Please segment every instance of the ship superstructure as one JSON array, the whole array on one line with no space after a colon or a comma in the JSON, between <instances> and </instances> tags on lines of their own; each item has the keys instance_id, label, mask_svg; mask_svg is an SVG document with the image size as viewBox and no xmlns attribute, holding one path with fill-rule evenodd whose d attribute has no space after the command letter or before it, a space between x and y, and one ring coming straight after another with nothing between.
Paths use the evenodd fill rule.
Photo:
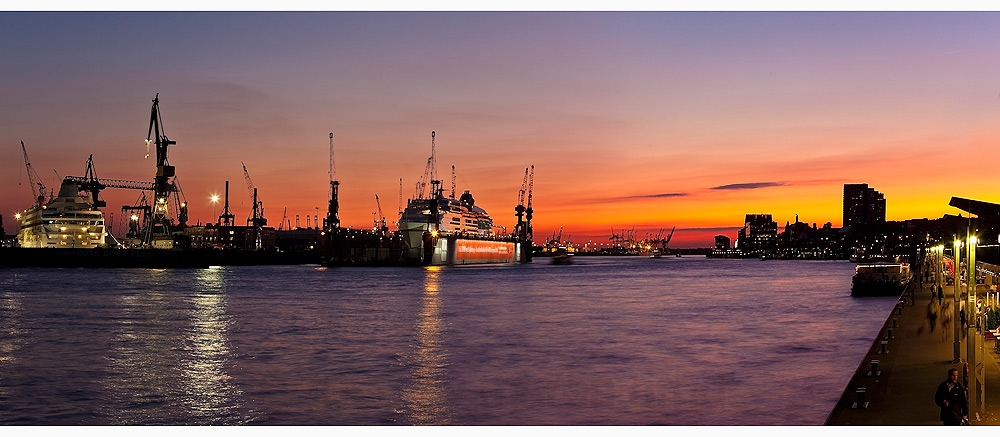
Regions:
<instances>
[{"instance_id":1,"label":"ship superstructure","mask_svg":"<svg viewBox=\"0 0 1000 437\"><path fill-rule=\"evenodd\" d=\"M104 246L107 234L105 226L103 213L93 206L93 202L85 193L80 191L79 186L71 180L63 180L58 195L41 205L36 205L14 216L20 223L20 229L17 236L19 246L29 248L96 248Z\"/></svg>"}]
</instances>

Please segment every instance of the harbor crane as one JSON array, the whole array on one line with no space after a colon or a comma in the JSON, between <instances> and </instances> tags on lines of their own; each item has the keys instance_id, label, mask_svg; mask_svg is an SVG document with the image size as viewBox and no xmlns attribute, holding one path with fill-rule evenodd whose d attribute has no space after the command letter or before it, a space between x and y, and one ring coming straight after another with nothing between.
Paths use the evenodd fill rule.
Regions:
<instances>
[{"instance_id":1,"label":"harbor crane","mask_svg":"<svg viewBox=\"0 0 1000 437\"><path fill-rule=\"evenodd\" d=\"M329 132L329 153L330 157L329 162L329 174L330 184L328 208L327 214L322 227L328 232L340 227L341 222L339 218L339 181L336 180L336 173L334 155L334 132Z\"/></svg>"},{"instance_id":2,"label":"harbor crane","mask_svg":"<svg viewBox=\"0 0 1000 437\"><path fill-rule=\"evenodd\" d=\"M161 226L164 234L170 235L172 223L168 217L168 198L173 196L178 206L178 227L182 229L186 227L187 211L187 205L176 194L179 190L176 184L175 167L170 165L167 158L168 146L176 145L176 141L169 140L163 129L162 115L158 109L158 92L152 102L150 123L146 141L147 150L151 143L155 144L157 173L154 179L154 203L153 226Z\"/></svg>"},{"instance_id":3,"label":"harbor crane","mask_svg":"<svg viewBox=\"0 0 1000 437\"><path fill-rule=\"evenodd\" d=\"M514 234L518 239L525 241L529 241L533 239L533 232L531 222L533 213L532 202L533 179L534 167L532 164L530 167L525 169L525 171L521 187L518 193L518 203L515 209L515 213L517 220L515 227Z\"/></svg>"},{"instance_id":4,"label":"harbor crane","mask_svg":"<svg viewBox=\"0 0 1000 437\"><path fill-rule=\"evenodd\" d=\"M436 132L432 130L431 135L432 140L431 155L428 159L426 164L424 173L416 185L416 189L415 198L419 199L430 198L436 198L439 194L440 186L440 182L437 178L436 169L436 161L435 142ZM427 188L428 182L431 186L431 190L427 193Z\"/></svg>"},{"instance_id":5,"label":"harbor crane","mask_svg":"<svg viewBox=\"0 0 1000 437\"><path fill-rule=\"evenodd\" d=\"M241 161L248 193L253 201L253 205L250 216L247 220L247 225L259 228L266 226L267 222L266 218L264 218L264 210L262 202L258 198L258 190L253 183L245 164Z\"/></svg>"},{"instance_id":6,"label":"harbor crane","mask_svg":"<svg viewBox=\"0 0 1000 437\"><path fill-rule=\"evenodd\" d=\"M283 230L285 223L287 219L287 207L288 206L284 207L283 216L280 223L279 224L278 230Z\"/></svg>"},{"instance_id":7,"label":"harbor crane","mask_svg":"<svg viewBox=\"0 0 1000 437\"><path fill-rule=\"evenodd\" d=\"M533 239L533 231L531 223L533 215L532 199L533 185L534 166L531 164L530 169L527 197L527 205L525 210L526 228L525 240L529 241Z\"/></svg>"},{"instance_id":8,"label":"harbor crane","mask_svg":"<svg viewBox=\"0 0 1000 437\"><path fill-rule=\"evenodd\" d=\"M381 232L383 234L388 234L388 228L385 217L382 211L379 198L377 194L375 194L375 197L377 209L377 216L374 222L373 227L373 231L377 232Z\"/></svg>"},{"instance_id":9,"label":"harbor crane","mask_svg":"<svg viewBox=\"0 0 1000 437\"><path fill-rule=\"evenodd\" d=\"M45 199L46 188L30 163L23 140L20 140L21 145L28 178L31 188L35 203L40 208Z\"/></svg>"}]
</instances>

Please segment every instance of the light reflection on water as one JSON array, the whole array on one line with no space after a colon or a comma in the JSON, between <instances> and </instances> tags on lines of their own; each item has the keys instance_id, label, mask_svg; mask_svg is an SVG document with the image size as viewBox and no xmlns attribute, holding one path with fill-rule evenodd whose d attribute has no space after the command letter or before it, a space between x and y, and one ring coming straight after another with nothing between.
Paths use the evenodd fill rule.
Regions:
<instances>
[{"instance_id":1,"label":"light reflection on water","mask_svg":"<svg viewBox=\"0 0 1000 437\"><path fill-rule=\"evenodd\" d=\"M183 359L182 369L184 392L182 400L189 410L189 415L196 424L219 424L238 413L242 392L233 384L230 376L226 372L226 367L230 364L231 354L228 345L227 330L231 322L230 317L226 312L226 302L223 270L212 268L198 271L196 275L196 293L191 297L190 324L185 341L185 350L189 352ZM230 424L244 423L242 419Z\"/></svg>"},{"instance_id":2,"label":"light reflection on water","mask_svg":"<svg viewBox=\"0 0 1000 437\"><path fill-rule=\"evenodd\" d=\"M442 344L444 325L441 316L441 297L439 293L441 277L441 267L424 267L424 285L419 316L417 320L417 341L414 361L411 372L413 381L411 386L403 391L402 396L409 408L411 423L415 425L448 425L449 421L445 390L446 378L446 352Z\"/></svg>"},{"instance_id":3,"label":"light reflection on water","mask_svg":"<svg viewBox=\"0 0 1000 437\"><path fill-rule=\"evenodd\" d=\"M9 280L4 280L3 285L0 289L0 408L5 404L3 400L9 398L8 381L9 369L14 365L20 350L24 342L24 331L22 327L23 309L22 303L23 293L16 290L15 283L16 277L12 275Z\"/></svg>"},{"instance_id":4,"label":"light reflection on water","mask_svg":"<svg viewBox=\"0 0 1000 437\"><path fill-rule=\"evenodd\" d=\"M580 259L572 266L530 265L447 268L316 268L312 266L228 267L208 270L44 269L0 270L0 335L0 361L0 425L70 424L453 425L796 425L821 424L894 304L894 299L853 299L849 295L852 264L693 259Z\"/></svg>"},{"instance_id":5,"label":"light reflection on water","mask_svg":"<svg viewBox=\"0 0 1000 437\"><path fill-rule=\"evenodd\" d=\"M122 295L118 300L119 313L108 357L108 373L102 383L109 399L104 408L113 425L164 424L157 416L148 410L166 402L172 402L178 395L175 389L178 376L172 364L176 359L177 347L177 335L163 328L171 323L165 319L170 313L167 295L157 289ZM153 277L160 272L148 272Z\"/></svg>"}]
</instances>

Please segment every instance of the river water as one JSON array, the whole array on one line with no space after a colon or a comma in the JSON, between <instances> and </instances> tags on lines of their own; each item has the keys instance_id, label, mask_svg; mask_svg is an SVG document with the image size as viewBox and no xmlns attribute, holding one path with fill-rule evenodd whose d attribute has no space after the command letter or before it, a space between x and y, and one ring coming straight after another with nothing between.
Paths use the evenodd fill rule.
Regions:
<instances>
[{"instance_id":1,"label":"river water","mask_svg":"<svg viewBox=\"0 0 1000 437\"><path fill-rule=\"evenodd\" d=\"M231 267L183 270L103 269L0 269L0 425L822 425L896 302L894 298L851 298L852 263L835 261L723 260L700 258L579 257L574 265L553 266L542 257L527 265L426 268L323 268L316 266Z\"/></svg>"}]
</instances>

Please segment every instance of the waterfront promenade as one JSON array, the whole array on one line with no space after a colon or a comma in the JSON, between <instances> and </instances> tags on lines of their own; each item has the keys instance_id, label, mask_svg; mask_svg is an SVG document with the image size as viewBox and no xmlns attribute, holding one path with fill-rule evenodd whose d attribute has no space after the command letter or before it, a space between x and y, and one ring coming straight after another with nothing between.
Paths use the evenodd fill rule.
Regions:
<instances>
[{"instance_id":1,"label":"waterfront promenade","mask_svg":"<svg viewBox=\"0 0 1000 437\"><path fill-rule=\"evenodd\" d=\"M954 367L962 371L962 364L953 362L953 325L949 327L949 333L942 339L940 316L934 333L929 332L927 308L931 298L929 283L920 290L914 282L908 291L913 295L892 312L846 387L843 394L826 421L826 425L941 425L938 408L934 402L934 393L939 383L944 380L948 369ZM985 340L985 413L977 420L970 414L971 425L1000 425L1000 367L997 363L1000 358L994 350L994 340ZM864 399L868 404L866 408L852 408L858 399L857 388L865 388ZM871 360L878 360L879 376L870 376ZM946 287L944 301L954 300L953 287ZM896 323L890 338L886 338L889 330L893 325L893 318ZM963 356L966 344L963 340L962 346Z\"/></svg>"}]
</instances>

